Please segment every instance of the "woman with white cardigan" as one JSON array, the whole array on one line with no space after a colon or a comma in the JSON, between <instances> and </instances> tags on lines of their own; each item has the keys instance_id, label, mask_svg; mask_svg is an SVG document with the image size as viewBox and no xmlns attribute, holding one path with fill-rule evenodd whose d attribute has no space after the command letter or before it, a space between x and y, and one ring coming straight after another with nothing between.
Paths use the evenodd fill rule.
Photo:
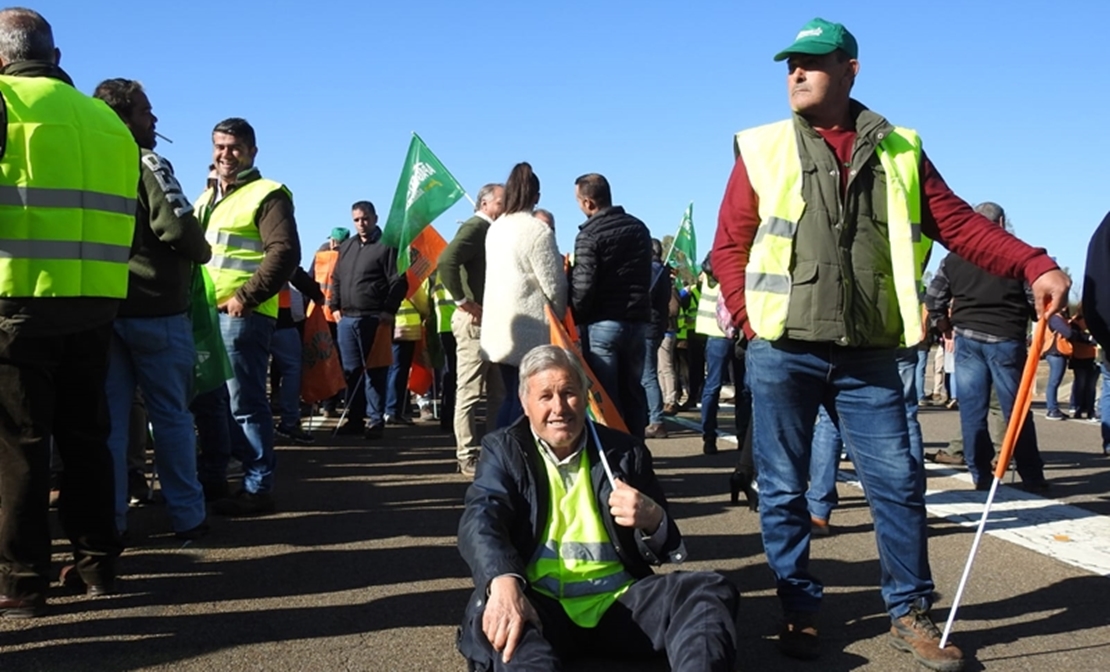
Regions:
<instances>
[{"instance_id":1,"label":"woman with white cardigan","mask_svg":"<svg viewBox=\"0 0 1110 672\"><path fill-rule=\"evenodd\" d=\"M549 303L560 320L565 313L568 287L562 257L558 249L554 232L547 224L532 215L540 196L540 183L527 162L515 165L505 185L505 213L491 225L486 236L486 272L480 344L484 358L498 365L505 387L505 397L497 417L497 428L509 425L523 413L519 395L519 367L524 355L534 347L550 343L549 326L545 309Z\"/></svg>"}]
</instances>

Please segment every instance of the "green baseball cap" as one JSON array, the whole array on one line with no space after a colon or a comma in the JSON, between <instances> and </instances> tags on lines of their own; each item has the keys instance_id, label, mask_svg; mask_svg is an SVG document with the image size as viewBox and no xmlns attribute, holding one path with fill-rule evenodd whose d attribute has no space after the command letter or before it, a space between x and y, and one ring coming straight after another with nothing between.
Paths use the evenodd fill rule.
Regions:
<instances>
[{"instance_id":1,"label":"green baseball cap","mask_svg":"<svg viewBox=\"0 0 1110 672\"><path fill-rule=\"evenodd\" d=\"M858 58L858 45L856 39L842 24L829 22L820 18L815 18L804 25L797 35L793 44L780 52L774 57L774 61L783 61L793 54L825 55L841 48L853 59Z\"/></svg>"},{"instance_id":2,"label":"green baseball cap","mask_svg":"<svg viewBox=\"0 0 1110 672\"><path fill-rule=\"evenodd\" d=\"M344 227L336 227L331 230L330 238L338 242L342 242L346 240L350 237L350 230Z\"/></svg>"}]
</instances>

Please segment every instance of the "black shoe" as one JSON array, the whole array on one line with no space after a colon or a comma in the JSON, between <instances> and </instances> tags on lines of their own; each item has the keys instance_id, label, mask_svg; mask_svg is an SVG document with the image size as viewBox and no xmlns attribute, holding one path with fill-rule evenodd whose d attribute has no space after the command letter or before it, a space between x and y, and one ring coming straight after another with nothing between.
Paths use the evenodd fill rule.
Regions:
<instances>
[{"instance_id":1,"label":"black shoe","mask_svg":"<svg viewBox=\"0 0 1110 672\"><path fill-rule=\"evenodd\" d=\"M752 487L752 476L746 472L736 470L730 477L730 484L731 502L734 506L739 504L739 493L743 490L749 510L754 511L758 511L759 500L757 491Z\"/></svg>"},{"instance_id":2,"label":"black shoe","mask_svg":"<svg viewBox=\"0 0 1110 672\"><path fill-rule=\"evenodd\" d=\"M369 440L378 440L382 438L384 434L384 425L367 426L363 432L363 438Z\"/></svg>"},{"instance_id":3,"label":"black shoe","mask_svg":"<svg viewBox=\"0 0 1110 672\"><path fill-rule=\"evenodd\" d=\"M397 416L385 416L385 425L410 426L415 425L412 419L402 415Z\"/></svg>"},{"instance_id":4,"label":"black shoe","mask_svg":"<svg viewBox=\"0 0 1110 672\"><path fill-rule=\"evenodd\" d=\"M1050 490L1050 485L1048 481L1042 478L1043 479L1032 481L1023 481L1021 486L1026 492L1033 493L1044 493Z\"/></svg>"},{"instance_id":5,"label":"black shoe","mask_svg":"<svg viewBox=\"0 0 1110 672\"><path fill-rule=\"evenodd\" d=\"M85 580L79 573L74 564L70 564L63 567L60 573L59 580L62 585L67 588L85 592L85 594L91 597L97 597L114 594L115 592L115 583L114 579L106 579L95 583L91 583Z\"/></svg>"},{"instance_id":6,"label":"black shoe","mask_svg":"<svg viewBox=\"0 0 1110 672\"><path fill-rule=\"evenodd\" d=\"M30 618L42 616L46 611L46 600L43 594L26 597L20 597L4 595L0 595L0 617L13 618Z\"/></svg>"},{"instance_id":7,"label":"black shoe","mask_svg":"<svg viewBox=\"0 0 1110 672\"><path fill-rule=\"evenodd\" d=\"M313 436L299 427L288 428L279 425L275 430L275 434L285 440L297 445L310 445L314 444L315 440Z\"/></svg>"},{"instance_id":8,"label":"black shoe","mask_svg":"<svg viewBox=\"0 0 1110 672\"><path fill-rule=\"evenodd\" d=\"M214 513L230 517L261 515L273 513L276 509L272 496L268 493L252 493L241 489L235 496L216 501L212 509Z\"/></svg>"},{"instance_id":9,"label":"black shoe","mask_svg":"<svg viewBox=\"0 0 1110 672\"><path fill-rule=\"evenodd\" d=\"M475 476L478 459L478 455L471 455L466 458L458 461L458 468L460 473L465 476L472 478Z\"/></svg>"},{"instance_id":10,"label":"black shoe","mask_svg":"<svg viewBox=\"0 0 1110 672\"><path fill-rule=\"evenodd\" d=\"M820 644L816 622L816 612L787 612L784 616L784 621L777 644L779 651L788 657L803 660L812 660L820 656Z\"/></svg>"},{"instance_id":11,"label":"black shoe","mask_svg":"<svg viewBox=\"0 0 1110 672\"><path fill-rule=\"evenodd\" d=\"M714 454L718 453L718 449L715 441L704 441L703 444L703 453L707 455Z\"/></svg>"},{"instance_id":12,"label":"black shoe","mask_svg":"<svg viewBox=\"0 0 1110 672\"><path fill-rule=\"evenodd\" d=\"M174 532L174 536L178 539L186 541L196 541L206 536L210 532L210 527L206 519L194 527L187 530Z\"/></svg>"},{"instance_id":13,"label":"black shoe","mask_svg":"<svg viewBox=\"0 0 1110 672\"><path fill-rule=\"evenodd\" d=\"M345 436L357 436L361 434L365 431L365 421L361 419L348 419L334 431L336 435Z\"/></svg>"},{"instance_id":14,"label":"black shoe","mask_svg":"<svg viewBox=\"0 0 1110 672\"><path fill-rule=\"evenodd\" d=\"M215 502L229 497L231 493L228 484L226 480L214 482L201 482L204 495L205 502Z\"/></svg>"}]
</instances>

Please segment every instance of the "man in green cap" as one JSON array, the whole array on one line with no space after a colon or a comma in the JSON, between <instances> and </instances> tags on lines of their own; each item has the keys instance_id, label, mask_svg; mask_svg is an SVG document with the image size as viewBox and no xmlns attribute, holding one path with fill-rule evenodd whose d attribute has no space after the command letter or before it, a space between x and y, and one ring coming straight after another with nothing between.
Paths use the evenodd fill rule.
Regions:
<instances>
[{"instance_id":1,"label":"man in green cap","mask_svg":"<svg viewBox=\"0 0 1110 672\"><path fill-rule=\"evenodd\" d=\"M1066 299L1070 282L1043 250L1030 247L979 214L952 193L924 153L917 133L894 125L849 96L860 69L857 41L842 25L815 18L774 59L787 62L787 94L794 115L788 120L739 132L733 140L736 160L721 208L712 259L725 303L742 335L737 347L745 346L755 422L753 444L759 473L760 511L765 552L776 579L785 617L778 644L785 656L813 659L820 654L817 621L824 586L809 571L810 518L805 500L813 445L813 429L820 405L837 426L869 497L880 558L882 596L892 621L891 643L931 669L952 672L964 668L963 653L955 646L940 647L940 633L928 614L935 591L928 562L923 456L910 448L905 387L896 362L896 351L921 341L920 277L933 240L995 275L1024 279L1033 287L1039 314L1053 314Z\"/></svg>"}]
</instances>

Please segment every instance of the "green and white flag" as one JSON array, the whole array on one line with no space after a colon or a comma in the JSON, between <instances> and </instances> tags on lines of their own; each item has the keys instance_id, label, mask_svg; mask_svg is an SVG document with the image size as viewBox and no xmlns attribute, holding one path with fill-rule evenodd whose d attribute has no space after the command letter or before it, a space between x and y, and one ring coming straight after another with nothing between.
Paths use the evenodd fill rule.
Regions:
<instances>
[{"instance_id":1,"label":"green and white flag","mask_svg":"<svg viewBox=\"0 0 1110 672\"><path fill-rule=\"evenodd\" d=\"M410 246L427 225L465 196L465 190L418 136L414 133L382 235L382 243L398 248L398 271L405 272L411 264Z\"/></svg>"},{"instance_id":2,"label":"green and white flag","mask_svg":"<svg viewBox=\"0 0 1110 672\"><path fill-rule=\"evenodd\" d=\"M686 209L677 232L674 237L671 247L663 264L667 264L673 259L686 266L695 277L699 271L697 259L697 253L696 234L693 226L692 215L693 203L691 202ZM681 256L676 257L675 252L679 252Z\"/></svg>"}]
</instances>

